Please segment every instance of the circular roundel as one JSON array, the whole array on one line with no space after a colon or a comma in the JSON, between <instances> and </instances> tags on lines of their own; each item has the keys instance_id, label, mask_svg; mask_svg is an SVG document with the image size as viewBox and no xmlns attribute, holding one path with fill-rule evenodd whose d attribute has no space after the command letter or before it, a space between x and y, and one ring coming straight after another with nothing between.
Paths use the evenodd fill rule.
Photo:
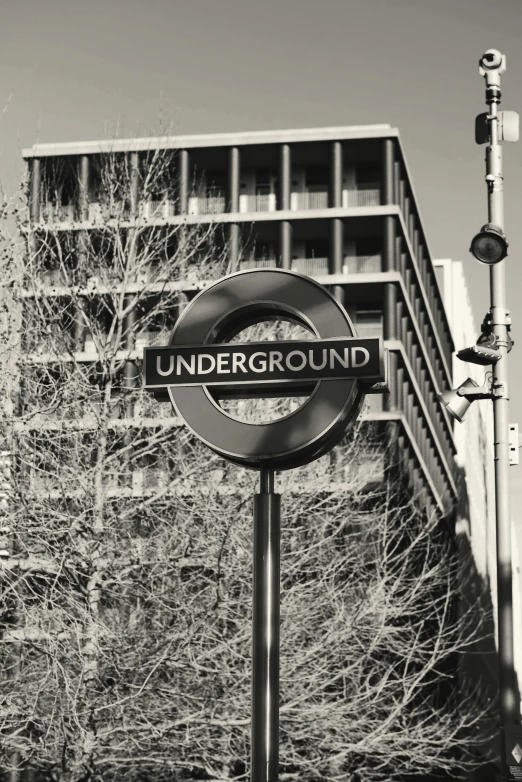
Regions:
<instances>
[{"instance_id":1,"label":"circular roundel","mask_svg":"<svg viewBox=\"0 0 522 782\"><path fill-rule=\"evenodd\" d=\"M283 418L265 423L246 423L231 417L222 409L206 386L168 388L170 399L184 421L195 434L215 452L234 463L253 468L268 466L279 470L292 468L310 462L326 453L341 440L350 421L358 414L364 395L355 379L318 381L308 399L296 410ZM291 320L308 328L316 338L354 337L355 330L346 312L326 289L308 277L285 270L252 270L232 274L218 281L198 294L182 313L171 335L170 345L225 343L250 325L274 318Z\"/></svg>"}]
</instances>

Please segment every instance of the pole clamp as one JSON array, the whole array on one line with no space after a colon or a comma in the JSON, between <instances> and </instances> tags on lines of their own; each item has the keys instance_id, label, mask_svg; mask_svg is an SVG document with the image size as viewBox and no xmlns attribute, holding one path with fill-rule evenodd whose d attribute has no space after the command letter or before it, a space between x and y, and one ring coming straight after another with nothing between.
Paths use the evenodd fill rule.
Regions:
<instances>
[{"instance_id":1,"label":"pole clamp","mask_svg":"<svg viewBox=\"0 0 522 782\"><path fill-rule=\"evenodd\" d=\"M492 397L495 399L504 399L509 400L508 389L508 383L505 381L494 381L492 385Z\"/></svg>"},{"instance_id":2,"label":"pole clamp","mask_svg":"<svg viewBox=\"0 0 522 782\"><path fill-rule=\"evenodd\" d=\"M510 311L505 308L496 306L493 306L486 317L485 321L490 328L494 326L501 325L506 326L509 330L511 326L511 322Z\"/></svg>"}]
</instances>

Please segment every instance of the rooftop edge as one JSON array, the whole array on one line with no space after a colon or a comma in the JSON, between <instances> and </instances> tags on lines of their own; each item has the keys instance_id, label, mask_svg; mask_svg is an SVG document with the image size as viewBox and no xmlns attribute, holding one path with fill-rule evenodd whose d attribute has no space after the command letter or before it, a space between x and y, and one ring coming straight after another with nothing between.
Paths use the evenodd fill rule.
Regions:
<instances>
[{"instance_id":1,"label":"rooftop edge","mask_svg":"<svg viewBox=\"0 0 522 782\"><path fill-rule=\"evenodd\" d=\"M111 139L83 142L72 142L41 144L22 150L23 159L43 157L86 154L97 154L111 152L123 152L146 151L150 149L166 149L249 145L259 143L263 144L339 140L365 138L398 137L398 129L386 124L367 125L255 131L207 134L191 134L175 136L162 136L120 139Z\"/></svg>"}]
</instances>

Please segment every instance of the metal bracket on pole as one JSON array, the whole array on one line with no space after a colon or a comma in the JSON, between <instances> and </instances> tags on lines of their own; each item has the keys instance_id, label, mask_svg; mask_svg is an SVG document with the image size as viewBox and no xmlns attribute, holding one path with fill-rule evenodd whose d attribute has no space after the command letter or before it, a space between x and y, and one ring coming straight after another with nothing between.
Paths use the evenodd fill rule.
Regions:
<instances>
[{"instance_id":1,"label":"metal bracket on pole","mask_svg":"<svg viewBox=\"0 0 522 782\"><path fill-rule=\"evenodd\" d=\"M505 308L493 305L490 312L490 326L499 325L503 325L507 327L511 327L511 322L510 311Z\"/></svg>"},{"instance_id":2,"label":"metal bracket on pole","mask_svg":"<svg viewBox=\"0 0 522 782\"><path fill-rule=\"evenodd\" d=\"M517 423L509 424L509 457L510 465L519 465L519 428Z\"/></svg>"}]
</instances>

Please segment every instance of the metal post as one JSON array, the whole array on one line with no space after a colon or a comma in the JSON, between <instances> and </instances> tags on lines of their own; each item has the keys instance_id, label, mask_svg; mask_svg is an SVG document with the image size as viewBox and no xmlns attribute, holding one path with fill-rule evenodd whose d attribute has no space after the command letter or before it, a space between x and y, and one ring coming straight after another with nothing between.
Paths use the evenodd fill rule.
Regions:
<instances>
[{"instance_id":1,"label":"metal post","mask_svg":"<svg viewBox=\"0 0 522 782\"><path fill-rule=\"evenodd\" d=\"M500 261L490 267L490 291L492 328L496 338L496 345L501 357L492 367L493 386L503 386L504 392L493 398L495 479L498 617L498 642L501 755L503 759L503 774L507 779L508 771L505 762L505 729L517 722L515 688L513 630L511 543L511 524L509 502L509 448L508 441L509 429L507 380L508 316L506 305L505 261ZM499 125L498 106L501 97L499 68L493 73L485 68L486 86L486 104L490 107L487 121L489 132L489 141L486 150L486 182L488 190L488 221L504 229L502 151L499 141ZM485 66L484 57L481 64Z\"/></svg>"},{"instance_id":2,"label":"metal post","mask_svg":"<svg viewBox=\"0 0 522 782\"><path fill-rule=\"evenodd\" d=\"M251 762L251 782L277 782L279 758L279 663L280 569L280 495L274 493L274 471L270 468L260 468L260 493L254 496L253 556L252 681Z\"/></svg>"}]
</instances>

